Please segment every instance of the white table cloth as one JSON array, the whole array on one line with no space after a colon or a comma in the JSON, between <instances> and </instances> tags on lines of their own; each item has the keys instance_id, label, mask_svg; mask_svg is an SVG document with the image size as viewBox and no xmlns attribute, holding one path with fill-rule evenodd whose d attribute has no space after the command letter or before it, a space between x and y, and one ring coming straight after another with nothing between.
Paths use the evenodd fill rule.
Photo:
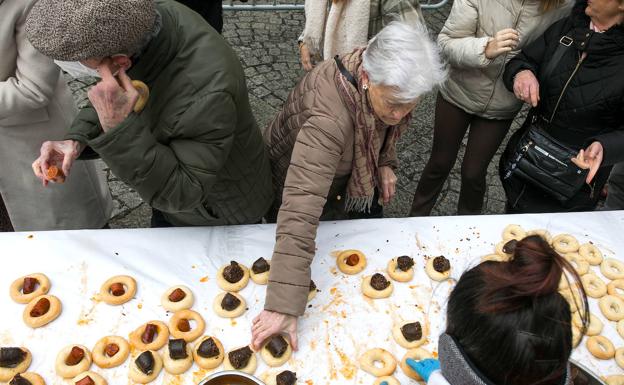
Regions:
<instances>
[{"instance_id":1,"label":"white table cloth","mask_svg":"<svg viewBox=\"0 0 624 385\"><path fill-rule=\"evenodd\" d=\"M204 316L207 326L205 334L214 335L230 350L250 343L250 322L262 309L265 287L250 283L240 294L246 299L249 309L242 317L232 320L219 318L212 311L212 301L220 291L216 284L215 275L220 266L234 260L249 266L259 257L270 259L274 242L274 225L253 225L216 228L189 228L18 233L0 235L0 253L3 263L0 273L0 286L5 289L0 298L0 346L27 346L34 354L30 370L40 373L50 385L67 383L54 374L54 362L57 352L69 344L83 344L91 349L99 338L108 335L126 336L139 325L151 320L169 321L170 315L160 305L160 296L170 286L184 284L192 288L196 299L194 308ZM368 349L381 347L389 351L399 360L406 351L395 343L391 335L392 324L404 320L418 320L429 326L429 343L423 348L436 352L437 337L445 326L445 303L452 286L451 282L437 283L430 280L424 272L425 257L444 255L451 260L454 278L459 278L462 271L478 263L481 257L494 252L494 245L500 241L503 228L512 223L521 225L525 229L547 229L553 234L570 233L582 243L592 240L606 256L622 260L624 253L624 211L567 214L446 217L348 221L322 224L318 232L316 257L313 264L313 278L320 290L299 322L299 352L281 369L269 369L258 356L259 365L256 375L263 379L287 369L296 371L300 384L372 384L374 377L358 369L357 358ZM13 279L35 272L45 273L52 282L50 293L60 298L63 304L62 315L46 327L32 331L22 321L23 305L15 304L7 293ZM410 255L416 260L414 280L408 284L394 282L395 292L389 299L372 300L362 297L360 286L362 277L384 270L389 259L401 255ZM138 281L138 290L134 300L116 308L94 300L94 296L108 277L127 273ZM336 270L335 251L358 248L368 256L368 266L362 274L348 277ZM613 360L603 361L593 358L583 344L572 354L574 358L601 375L624 374ZM183 376L173 376L163 372L154 383L176 385L197 383L209 373L194 366ZM624 341L616 332L615 323L607 320L600 311L596 300L590 299L591 311L606 324L603 333L618 347L624 346ZM102 374L110 384L127 384L128 361L117 369L102 370L93 365L92 370ZM397 368L395 375L403 384L413 383ZM607 281L595 266L593 271Z\"/></svg>"}]
</instances>

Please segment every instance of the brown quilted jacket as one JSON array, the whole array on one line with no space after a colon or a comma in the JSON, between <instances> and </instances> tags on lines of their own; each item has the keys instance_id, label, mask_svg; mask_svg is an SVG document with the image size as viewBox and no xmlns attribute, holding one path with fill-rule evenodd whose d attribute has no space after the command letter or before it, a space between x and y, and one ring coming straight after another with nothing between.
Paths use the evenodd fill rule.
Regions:
<instances>
[{"instance_id":1,"label":"brown quilted jacket","mask_svg":"<svg viewBox=\"0 0 624 385\"><path fill-rule=\"evenodd\" d=\"M315 254L315 240L319 219L344 219L344 193L351 170L354 151L354 124L346 105L339 94L335 80L337 67L333 59L321 63L303 78L289 96L283 108L269 125L264 135L271 163L273 184L276 188L274 211L279 210L277 217L276 243L272 259L270 276L264 309L299 316L305 311L311 276L310 266ZM381 157L379 166L396 166L396 154L392 152Z\"/></svg>"}]
</instances>

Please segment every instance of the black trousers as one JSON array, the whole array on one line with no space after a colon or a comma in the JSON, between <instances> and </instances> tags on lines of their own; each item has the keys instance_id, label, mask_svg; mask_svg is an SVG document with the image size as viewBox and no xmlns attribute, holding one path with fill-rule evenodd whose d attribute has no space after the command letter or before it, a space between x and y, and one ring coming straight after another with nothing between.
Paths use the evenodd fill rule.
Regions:
<instances>
[{"instance_id":1,"label":"black trousers","mask_svg":"<svg viewBox=\"0 0 624 385\"><path fill-rule=\"evenodd\" d=\"M217 32L222 33L223 27L222 0L177 0L178 2L183 4L190 8L202 16Z\"/></svg>"},{"instance_id":2,"label":"black trousers","mask_svg":"<svg viewBox=\"0 0 624 385\"><path fill-rule=\"evenodd\" d=\"M1 194L0 197L0 232L12 232L13 230L12 224L9 217L6 207L4 203Z\"/></svg>"}]
</instances>

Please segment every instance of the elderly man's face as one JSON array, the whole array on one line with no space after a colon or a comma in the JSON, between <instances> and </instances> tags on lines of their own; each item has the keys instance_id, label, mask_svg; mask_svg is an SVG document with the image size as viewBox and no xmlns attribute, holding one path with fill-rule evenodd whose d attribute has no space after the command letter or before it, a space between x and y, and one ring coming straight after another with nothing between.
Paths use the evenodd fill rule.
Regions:
<instances>
[{"instance_id":1,"label":"elderly man's face","mask_svg":"<svg viewBox=\"0 0 624 385\"><path fill-rule=\"evenodd\" d=\"M92 58L81 61L82 64L92 69L99 70L103 66L107 66L111 72L116 75L122 67L127 70L131 67L132 63L129 57L125 55L115 55L115 56L103 58Z\"/></svg>"},{"instance_id":2,"label":"elderly man's face","mask_svg":"<svg viewBox=\"0 0 624 385\"><path fill-rule=\"evenodd\" d=\"M399 124L403 118L411 112L417 105L420 99L417 99L409 103L405 103L399 102L396 98L397 91L394 87L390 87L381 85L374 85L369 83L369 98L375 114L378 118L386 124L393 126Z\"/></svg>"}]
</instances>

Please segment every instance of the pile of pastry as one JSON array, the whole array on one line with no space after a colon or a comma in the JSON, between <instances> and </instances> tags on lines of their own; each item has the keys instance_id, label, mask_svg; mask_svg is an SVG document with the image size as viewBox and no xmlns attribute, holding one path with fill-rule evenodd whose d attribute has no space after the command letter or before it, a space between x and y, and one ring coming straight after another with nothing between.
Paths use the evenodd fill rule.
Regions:
<instances>
[{"instance_id":1,"label":"pile of pastry","mask_svg":"<svg viewBox=\"0 0 624 385\"><path fill-rule=\"evenodd\" d=\"M527 236L538 235L542 237L561 255L573 266L580 277L582 285L590 301L597 301L602 314L606 320L602 320L600 315L591 313L588 326L585 335L581 334L582 322L580 312L586 307L582 302L577 285L571 277L564 275L560 281L559 292L569 302L572 313L572 324L573 346L578 346L586 335L585 343L588 350L595 358L602 360L609 360L614 359L618 366L624 369L624 262L611 258L604 258L603 254L597 246L591 242L582 244L571 234L561 234L553 236L546 230L537 230L525 231L520 225L510 224L503 230L502 239L495 247L495 253L484 257L482 260L507 261L512 257L517 242ZM602 334L605 322L613 323L621 339L615 342L621 347L616 348L614 342ZM624 375L610 376L609 380L624 383Z\"/></svg>"},{"instance_id":2,"label":"pile of pastry","mask_svg":"<svg viewBox=\"0 0 624 385\"><path fill-rule=\"evenodd\" d=\"M154 381L163 369L173 375L183 374L195 364L202 369L215 369L221 365L228 370L237 370L252 374L256 371L257 365L256 353L249 346L239 347L226 351L217 337L204 334L206 324L201 314L191 309L195 302L193 292L187 286L175 286L166 290L161 299L162 308L172 313L168 324L158 320L150 321L140 326L130 333L127 339L121 336L105 336L98 341L91 351L83 345L74 344L62 348L55 359L55 371L58 376L76 385L104 385L108 383L103 376L90 370L92 363L103 369L115 368L124 364L132 356L128 366L128 377L135 383L145 384ZM247 309L245 300L238 292L247 286L250 278L259 285L267 284L270 262L261 258L255 261L251 269L233 261L220 269L217 275L217 285L225 291L217 295L213 303L213 310L219 317L232 318L241 316ZM31 328L42 327L58 318L62 308L59 298L47 294L50 288L50 280L43 274L38 273L19 278L11 285L10 293L15 302L28 304L24 312L24 322ZM11 385L42 385L46 382L39 374L27 371L32 361L32 353L26 347L0 347L0 382L7 382ZM137 284L133 277L122 275L110 278L103 283L96 299L113 306L122 305L135 297ZM259 353L268 366L279 367L288 361L292 354L291 345L280 335L269 338ZM283 371L267 381L279 385L292 385L296 383L296 374L290 371ZM316 286L311 282L311 295L316 292Z\"/></svg>"}]
</instances>

